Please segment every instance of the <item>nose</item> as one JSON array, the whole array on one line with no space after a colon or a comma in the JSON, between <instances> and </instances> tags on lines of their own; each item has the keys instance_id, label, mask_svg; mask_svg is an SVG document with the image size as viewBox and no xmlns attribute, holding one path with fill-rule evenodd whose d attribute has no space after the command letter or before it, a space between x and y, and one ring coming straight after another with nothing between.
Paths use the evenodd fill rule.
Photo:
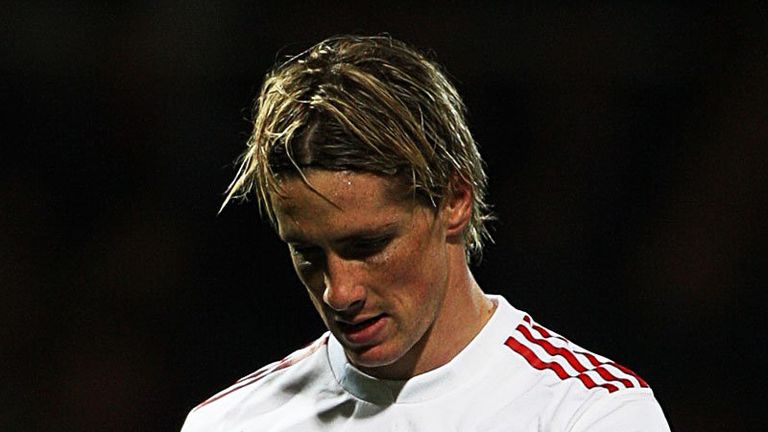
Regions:
<instances>
[{"instance_id":1,"label":"nose","mask_svg":"<svg viewBox=\"0 0 768 432\"><path fill-rule=\"evenodd\" d=\"M363 270L359 261L349 260L331 253L326 256L326 266L324 278L324 284L323 301L331 308L335 311L353 313L360 309L364 304L367 293L361 278Z\"/></svg>"}]
</instances>

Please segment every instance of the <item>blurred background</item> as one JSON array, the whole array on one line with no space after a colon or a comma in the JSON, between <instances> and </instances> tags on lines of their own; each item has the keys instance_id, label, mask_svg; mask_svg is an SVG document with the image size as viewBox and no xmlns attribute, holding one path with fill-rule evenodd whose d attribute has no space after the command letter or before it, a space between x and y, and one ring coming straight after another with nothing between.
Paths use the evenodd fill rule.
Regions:
<instances>
[{"instance_id":1,"label":"blurred background","mask_svg":"<svg viewBox=\"0 0 768 432\"><path fill-rule=\"evenodd\" d=\"M492 225L495 241L474 273L486 292L504 294L517 307L578 343L627 365L650 382L675 431L755 430L765 423L765 317L767 270L766 232L768 107L768 9L763 1L695 3L641 2L488 2L469 6L459 2L204 2L194 1L72 2L33 1L4 6L0 18L0 87L3 123L0 156L0 429L4 431L177 431L190 408L242 376L310 342L324 330L291 269L288 255L252 202L217 211L249 131L250 108L264 74L275 61L336 33L388 33L429 52L446 67L467 102L471 126L488 163L490 195L499 221Z\"/></svg>"}]
</instances>

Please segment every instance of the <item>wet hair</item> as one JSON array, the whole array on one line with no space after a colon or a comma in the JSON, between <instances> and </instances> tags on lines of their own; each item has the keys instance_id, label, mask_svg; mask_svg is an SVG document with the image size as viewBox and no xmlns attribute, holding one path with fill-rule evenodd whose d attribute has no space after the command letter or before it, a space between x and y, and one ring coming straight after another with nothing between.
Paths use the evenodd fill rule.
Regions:
<instances>
[{"instance_id":1,"label":"wet hair","mask_svg":"<svg viewBox=\"0 0 768 432\"><path fill-rule=\"evenodd\" d=\"M246 150L240 158L237 175L227 190L223 208L231 198L248 196L254 190L260 208L274 225L275 218L270 196L279 192L279 176L298 175L311 187L303 171L312 168L335 171L349 170L367 172L400 180L424 203L437 208L456 182L463 181L470 185L473 193L472 213L464 237L468 260L481 254L484 241L490 239L485 223L490 217L486 199L487 180L483 162L465 120L465 107L458 93L437 64L409 46L388 36L343 36L329 38L276 66L267 75L254 107L253 129Z\"/></svg>"}]
</instances>

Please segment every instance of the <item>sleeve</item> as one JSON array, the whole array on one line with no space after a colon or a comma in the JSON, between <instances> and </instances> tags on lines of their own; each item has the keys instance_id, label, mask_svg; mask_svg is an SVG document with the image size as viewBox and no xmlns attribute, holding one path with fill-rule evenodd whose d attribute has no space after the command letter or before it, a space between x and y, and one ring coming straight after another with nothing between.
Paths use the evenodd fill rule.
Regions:
<instances>
[{"instance_id":1,"label":"sleeve","mask_svg":"<svg viewBox=\"0 0 768 432\"><path fill-rule=\"evenodd\" d=\"M575 420L568 432L670 432L670 428L660 406L651 392L636 393L628 392L623 394L605 398L596 402Z\"/></svg>"},{"instance_id":2,"label":"sleeve","mask_svg":"<svg viewBox=\"0 0 768 432\"><path fill-rule=\"evenodd\" d=\"M199 430L200 429L195 426L195 422L193 418L193 414L191 411L186 418L184 424L182 425L181 432L195 432Z\"/></svg>"},{"instance_id":3,"label":"sleeve","mask_svg":"<svg viewBox=\"0 0 768 432\"><path fill-rule=\"evenodd\" d=\"M204 416L192 410L186 418L180 432L210 432L218 430L218 426L207 416Z\"/></svg>"}]
</instances>

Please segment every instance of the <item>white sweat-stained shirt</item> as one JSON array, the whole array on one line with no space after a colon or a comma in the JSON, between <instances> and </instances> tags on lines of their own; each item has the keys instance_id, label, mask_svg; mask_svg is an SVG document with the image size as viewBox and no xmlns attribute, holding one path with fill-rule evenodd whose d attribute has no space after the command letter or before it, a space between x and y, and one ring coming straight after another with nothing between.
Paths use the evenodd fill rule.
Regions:
<instances>
[{"instance_id":1,"label":"white sweat-stained shirt","mask_svg":"<svg viewBox=\"0 0 768 432\"><path fill-rule=\"evenodd\" d=\"M328 332L311 345L242 379L193 409L186 420L181 432L351 431L360 432L411 431L486 431L653 432L670 431L664 415L650 388L639 376L615 362L586 350L537 324L526 314L512 307L503 297L488 295L497 305L494 314L478 335L450 362L438 368L403 381L380 380L361 372L347 361L342 345Z\"/></svg>"}]
</instances>

